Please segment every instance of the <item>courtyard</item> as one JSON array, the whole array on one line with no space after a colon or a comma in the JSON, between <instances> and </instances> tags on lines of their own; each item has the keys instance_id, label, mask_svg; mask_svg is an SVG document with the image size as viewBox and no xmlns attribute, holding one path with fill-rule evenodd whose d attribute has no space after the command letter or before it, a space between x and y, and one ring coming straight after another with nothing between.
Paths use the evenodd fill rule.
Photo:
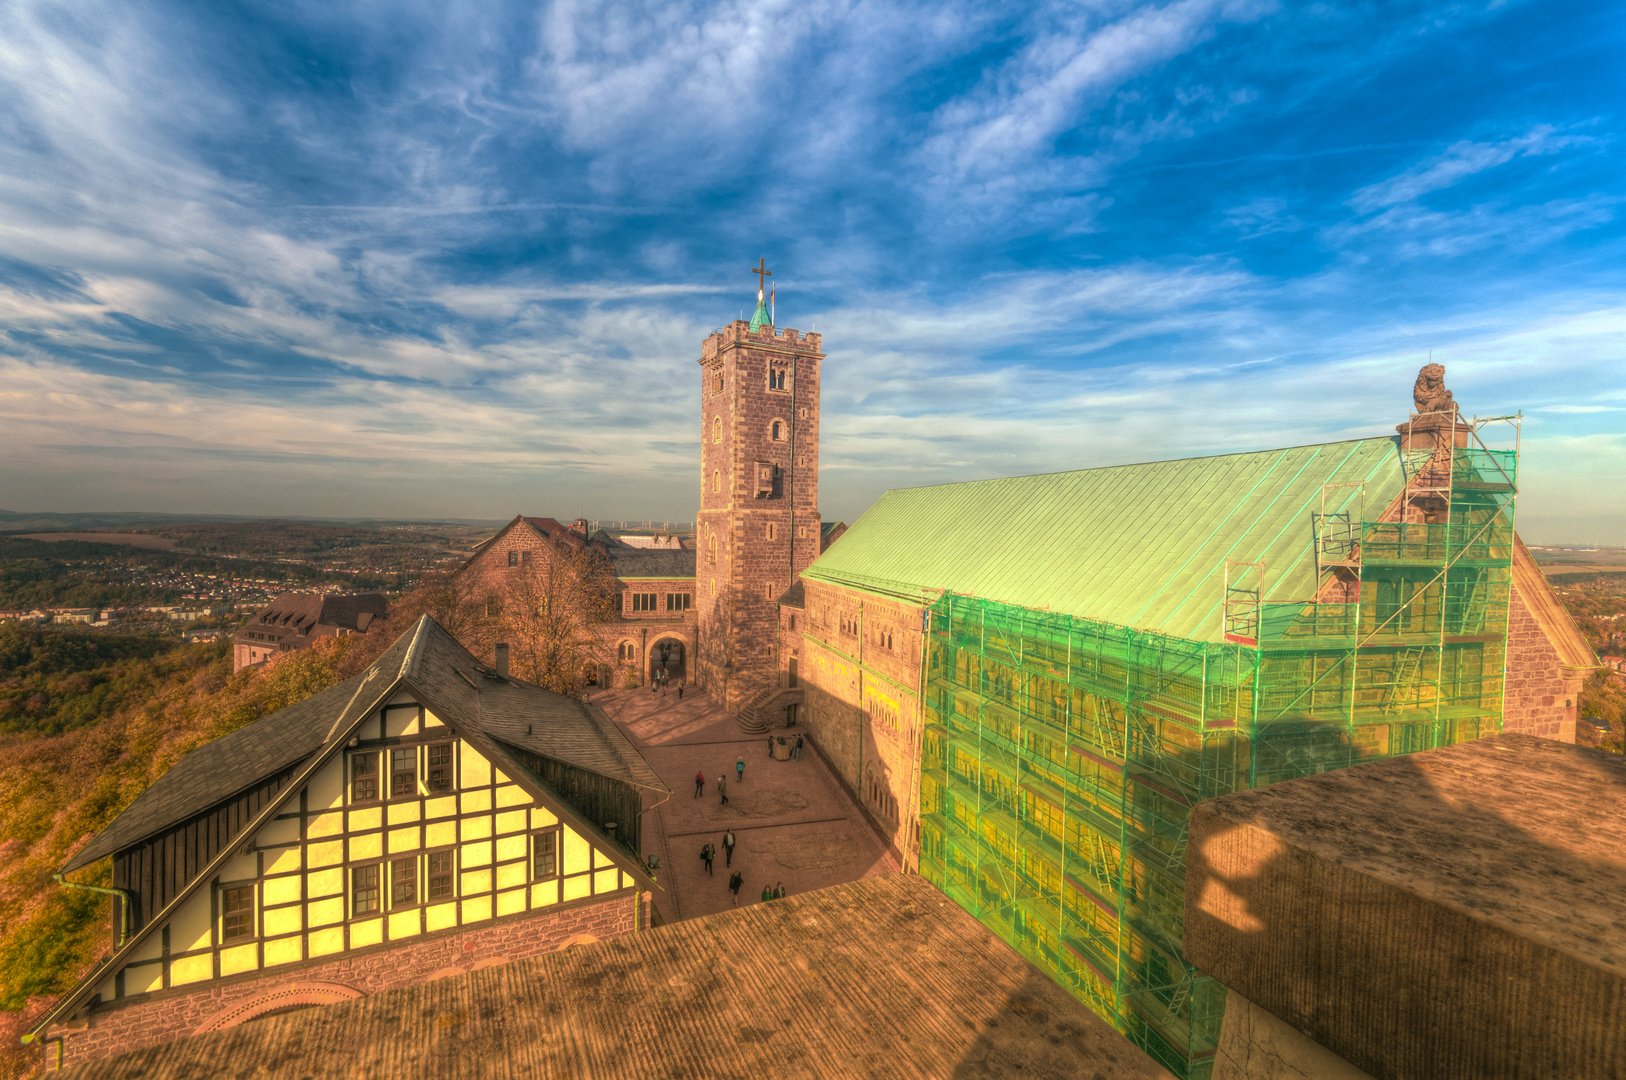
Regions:
<instances>
[{"instance_id":1,"label":"courtyard","mask_svg":"<svg viewBox=\"0 0 1626 1080\"><path fill-rule=\"evenodd\" d=\"M680 701L675 687L658 693L645 688L599 692L591 697L621 728L673 792L669 799L650 798L643 833L644 855L660 858L655 905L663 922L669 923L724 911L735 905L726 885L734 869L743 875L738 906L761 902L762 889L782 885L790 896L899 869L896 862L809 740L800 760L773 760L769 755L767 737L747 736L732 716L698 688L688 687ZM722 835L732 828L737 841L732 868L726 864ZM708 842L716 846L716 862L709 876L699 853ZM726 776L728 803L723 804L717 792L717 777ZM703 794L696 798L694 780L697 771L707 777ZM797 728L776 731L794 743ZM736 778L736 762L744 759L743 779Z\"/></svg>"}]
</instances>

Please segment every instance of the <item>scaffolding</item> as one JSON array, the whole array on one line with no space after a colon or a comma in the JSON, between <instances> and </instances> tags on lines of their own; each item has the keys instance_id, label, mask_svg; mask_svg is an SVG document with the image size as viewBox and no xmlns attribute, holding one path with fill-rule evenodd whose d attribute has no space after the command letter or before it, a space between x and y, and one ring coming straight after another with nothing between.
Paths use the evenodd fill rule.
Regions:
<instances>
[{"instance_id":1,"label":"scaffolding","mask_svg":"<svg viewBox=\"0 0 1626 1080\"><path fill-rule=\"evenodd\" d=\"M1478 436L1486 421L1462 423L1450 416L1444 445L1420 452L1409 436L1401 444L1407 470L1405 490L1376 520L1368 520L1361 485L1329 485L1305 542L1317 561L1317 594L1297 603L1264 603L1264 565L1228 561L1216 641L1189 640L949 593L929 607L921 778L921 873L1179 1077L1204 1080L1212 1067L1225 1000L1224 988L1183 961L1181 948L1189 808L1202 799L1370 760L1453 744L1501 729L1517 450L1488 450Z\"/></svg>"}]
</instances>

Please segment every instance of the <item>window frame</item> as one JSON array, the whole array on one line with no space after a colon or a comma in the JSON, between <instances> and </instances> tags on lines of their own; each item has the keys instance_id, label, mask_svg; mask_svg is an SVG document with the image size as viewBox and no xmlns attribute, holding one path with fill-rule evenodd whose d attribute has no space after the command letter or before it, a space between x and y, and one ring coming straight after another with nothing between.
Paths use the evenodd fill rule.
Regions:
<instances>
[{"instance_id":1,"label":"window frame","mask_svg":"<svg viewBox=\"0 0 1626 1080\"><path fill-rule=\"evenodd\" d=\"M457 882L458 878L457 849L455 845L425 852L424 889L424 903L430 904L457 899ZM434 859L445 857L449 866L441 875L434 870ZM435 890L438 876L444 876L444 882L447 892L443 895L436 895Z\"/></svg>"},{"instance_id":2,"label":"window frame","mask_svg":"<svg viewBox=\"0 0 1626 1080\"><path fill-rule=\"evenodd\" d=\"M412 799L419 798L419 776L422 768L417 751L422 744L414 742L406 744L392 744L384 747L389 753L390 763L390 772L389 801ZM411 790L403 793L397 793L397 776L409 775L398 771L395 765L396 759L399 754L409 754L411 761Z\"/></svg>"},{"instance_id":3,"label":"window frame","mask_svg":"<svg viewBox=\"0 0 1626 1080\"><path fill-rule=\"evenodd\" d=\"M520 565L520 553L518 549L509 549L507 552L507 566L514 569Z\"/></svg>"},{"instance_id":4,"label":"window frame","mask_svg":"<svg viewBox=\"0 0 1626 1080\"><path fill-rule=\"evenodd\" d=\"M258 881L221 882L218 887L219 903L219 938L221 947L258 940L261 936L259 932L259 915L260 911ZM247 930L232 935L227 929L229 919L244 912L227 910L227 902L229 894L246 892L248 896L247 919Z\"/></svg>"},{"instance_id":5,"label":"window frame","mask_svg":"<svg viewBox=\"0 0 1626 1080\"><path fill-rule=\"evenodd\" d=\"M405 856L385 859L390 871L389 880L388 912L392 913L420 906L422 902L421 881L422 875L419 860L420 852ZM397 894L398 873L403 866L409 868L411 877L411 897L402 900Z\"/></svg>"},{"instance_id":6,"label":"window frame","mask_svg":"<svg viewBox=\"0 0 1626 1080\"><path fill-rule=\"evenodd\" d=\"M346 789L349 797L347 805L352 806L376 804L384 801L379 797L380 785L380 760L382 747L375 747L370 749L354 751L346 755L348 773ZM371 758L373 767L370 772L370 778L372 785L372 793L370 797L357 796L355 763L361 758Z\"/></svg>"},{"instance_id":7,"label":"window frame","mask_svg":"<svg viewBox=\"0 0 1626 1080\"><path fill-rule=\"evenodd\" d=\"M457 781L456 754L454 740L425 743L423 786L427 797L436 797L454 793L458 790ZM435 765L433 755L438 750L446 750L446 759L444 766L446 773L446 783L444 787L436 787L433 780Z\"/></svg>"},{"instance_id":8,"label":"window frame","mask_svg":"<svg viewBox=\"0 0 1626 1080\"><path fill-rule=\"evenodd\" d=\"M529 883L534 884L557 880L562 877L562 825L556 825L532 830L529 848ZM545 836L549 838L552 869L548 874L539 876L537 872L537 860L540 839Z\"/></svg>"},{"instance_id":9,"label":"window frame","mask_svg":"<svg viewBox=\"0 0 1626 1080\"><path fill-rule=\"evenodd\" d=\"M681 613L691 610L693 605L693 592L669 592L665 594L666 600L665 611L673 613Z\"/></svg>"},{"instance_id":10,"label":"window frame","mask_svg":"<svg viewBox=\"0 0 1626 1080\"><path fill-rule=\"evenodd\" d=\"M350 920L358 920L382 916L385 912L384 900L385 900L381 869L382 860L375 859L351 864L348 868L346 897ZM368 890L373 894L370 908L364 911L359 909L359 895L363 891L358 882L358 875L368 872L372 873L372 882Z\"/></svg>"},{"instance_id":11,"label":"window frame","mask_svg":"<svg viewBox=\"0 0 1626 1080\"><path fill-rule=\"evenodd\" d=\"M630 609L634 613L657 613L659 609L659 592L628 592Z\"/></svg>"}]
</instances>

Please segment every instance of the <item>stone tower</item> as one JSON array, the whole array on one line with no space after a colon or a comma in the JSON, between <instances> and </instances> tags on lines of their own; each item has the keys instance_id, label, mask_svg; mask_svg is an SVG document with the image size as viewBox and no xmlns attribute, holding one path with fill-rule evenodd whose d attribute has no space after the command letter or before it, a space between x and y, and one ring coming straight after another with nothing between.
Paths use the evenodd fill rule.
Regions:
<instances>
[{"instance_id":1,"label":"stone tower","mask_svg":"<svg viewBox=\"0 0 1626 1080\"><path fill-rule=\"evenodd\" d=\"M705 339L701 359L701 495L697 526L698 680L714 699L736 711L776 682L777 601L819 553L818 453L821 347L819 335L773 327L760 290L758 308L752 321L736 320Z\"/></svg>"}]
</instances>

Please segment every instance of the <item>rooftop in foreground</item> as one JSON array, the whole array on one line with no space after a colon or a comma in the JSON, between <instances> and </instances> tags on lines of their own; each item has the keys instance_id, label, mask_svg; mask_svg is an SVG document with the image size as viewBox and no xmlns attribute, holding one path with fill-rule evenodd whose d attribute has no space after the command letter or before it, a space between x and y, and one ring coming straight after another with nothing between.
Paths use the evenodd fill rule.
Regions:
<instances>
[{"instance_id":1,"label":"rooftop in foreground","mask_svg":"<svg viewBox=\"0 0 1626 1080\"><path fill-rule=\"evenodd\" d=\"M379 1077L526 1076L807 1078L869 1076L907 1078L1075 1076L1109 1080L1171 1080L1153 1061L923 880L915 876L886 875L335 1005L272 1018L87 1064L67 1074L75 1078L364 1076Z\"/></svg>"}]
</instances>

